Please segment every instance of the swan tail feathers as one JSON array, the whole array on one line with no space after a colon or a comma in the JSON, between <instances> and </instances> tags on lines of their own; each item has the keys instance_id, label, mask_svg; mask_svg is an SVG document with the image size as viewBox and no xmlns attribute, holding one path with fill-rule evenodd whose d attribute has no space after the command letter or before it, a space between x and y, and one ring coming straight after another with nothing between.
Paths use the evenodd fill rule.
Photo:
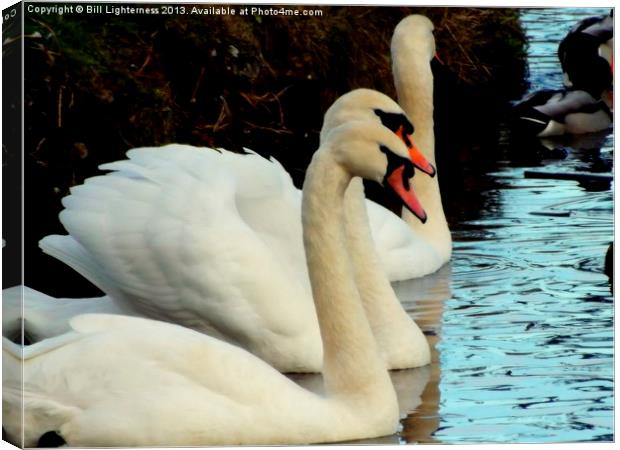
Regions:
<instances>
[{"instance_id":1,"label":"swan tail feathers","mask_svg":"<svg viewBox=\"0 0 620 450\"><path fill-rule=\"evenodd\" d=\"M39 241L39 247L47 254L59 260L69 266L104 292L112 297L117 297L121 294L114 288L114 284L110 282L100 269L93 257L74 239L68 235L64 236L58 235L48 235Z\"/></svg>"}]
</instances>

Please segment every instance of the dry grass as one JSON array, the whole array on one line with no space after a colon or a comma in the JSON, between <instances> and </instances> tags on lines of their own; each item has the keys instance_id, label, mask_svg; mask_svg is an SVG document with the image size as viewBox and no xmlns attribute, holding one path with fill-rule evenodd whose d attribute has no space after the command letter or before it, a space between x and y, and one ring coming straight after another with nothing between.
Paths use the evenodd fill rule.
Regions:
<instances>
[{"instance_id":1,"label":"dry grass","mask_svg":"<svg viewBox=\"0 0 620 450\"><path fill-rule=\"evenodd\" d=\"M178 142L238 149L244 146L278 157L301 173L316 144L323 113L335 98L354 87L370 87L395 96L390 69L389 43L394 26L406 15L417 12L426 14L435 22L438 53L463 86L493 93L492 97L505 99L518 89L524 69L524 38L515 10L497 9L373 7L323 7L323 17L186 16L173 18L129 16L109 20L104 16L81 18L73 16L32 18L27 22L28 32L42 35L27 42L26 67L27 114L29 130L26 147L43 164L54 166L54 158L64 158L62 165L76 165L74 178L79 182L101 162L122 157L128 147ZM77 159L74 150L76 142L84 149ZM65 180L59 192L65 193L69 186Z\"/></svg>"}]
</instances>

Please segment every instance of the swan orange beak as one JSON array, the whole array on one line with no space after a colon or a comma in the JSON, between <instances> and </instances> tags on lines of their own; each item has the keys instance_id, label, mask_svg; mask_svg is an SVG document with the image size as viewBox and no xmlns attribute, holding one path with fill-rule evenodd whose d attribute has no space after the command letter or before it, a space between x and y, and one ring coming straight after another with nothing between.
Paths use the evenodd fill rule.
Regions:
<instances>
[{"instance_id":1,"label":"swan orange beak","mask_svg":"<svg viewBox=\"0 0 620 450\"><path fill-rule=\"evenodd\" d=\"M427 216L409 183L409 178L405 171L405 164L397 168L385 178L387 182L409 210L424 223L427 221Z\"/></svg>"},{"instance_id":2,"label":"swan orange beak","mask_svg":"<svg viewBox=\"0 0 620 450\"><path fill-rule=\"evenodd\" d=\"M422 171L427 174L431 177L434 177L436 173L435 167L426 159L417 145L412 141L410 141L412 145L408 148L409 152L410 158L415 167L419 168Z\"/></svg>"},{"instance_id":3,"label":"swan orange beak","mask_svg":"<svg viewBox=\"0 0 620 450\"><path fill-rule=\"evenodd\" d=\"M418 146L413 142L411 135L405 135L402 125L395 133L407 146L409 151L410 158L415 167L432 177L434 177L436 173L436 169L425 157L422 153Z\"/></svg>"}]
</instances>

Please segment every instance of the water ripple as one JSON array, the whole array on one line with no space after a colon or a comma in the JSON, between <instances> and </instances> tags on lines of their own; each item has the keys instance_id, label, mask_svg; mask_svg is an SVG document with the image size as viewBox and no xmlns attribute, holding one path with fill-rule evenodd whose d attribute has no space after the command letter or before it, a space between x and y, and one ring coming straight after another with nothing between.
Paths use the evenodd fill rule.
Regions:
<instances>
[{"instance_id":1,"label":"water ripple","mask_svg":"<svg viewBox=\"0 0 620 450\"><path fill-rule=\"evenodd\" d=\"M431 401L423 402L425 422L413 413L404 423L403 437L410 442L472 443L489 442L513 442L526 443L602 441L613 440L613 302L607 277L602 273L605 252L613 237L613 193L611 184L591 184L567 180L524 178L524 162L513 164L508 157L493 173L482 175L475 194L488 206L472 221L465 210L451 224L455 251L450 265L428 278L395 284L398 296L435 345L433 357L440 370L428 384L439 383ZM530 81L532 89L561 87L561 75L556 53L559 40L581 18L609 13L604 9L531 9L521 16L530 37ZM537 171L613 173L613 132L574 138L565 138L545 143L566 150L564 159L543 161ZM431 439L415 432L432 423L435 427ZM499 145L509 145L505 138Z\"/></svg>"}]
</instances>

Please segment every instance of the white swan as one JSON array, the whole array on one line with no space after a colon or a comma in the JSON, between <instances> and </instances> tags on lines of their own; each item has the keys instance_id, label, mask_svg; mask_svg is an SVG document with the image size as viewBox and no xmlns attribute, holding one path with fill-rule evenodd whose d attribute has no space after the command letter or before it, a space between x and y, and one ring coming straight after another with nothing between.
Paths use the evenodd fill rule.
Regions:
<instances>
[{"instance_id":1,"label":"white swan","mask_svg":"<svg viewBox=\"0 0 620 450\"><path fill-rule=\"evenodd\" d=\"M436 167L433 110L433 76L430 64L436 53L432 22L426 17L421 15L412 15L405 18L396 26L391 42L392 68L399 104L415 126L415 140L427 161ZM389 235L394 241L389 252L387 267L390 280L394 281L420 277L436 271L451 259L452 241L450 232L443 208L439 185L439 177L414 176L411 183L427 214L427 220L423 223L409 211L403 208L402 218L409 226L409 232L401 231L390 231ZM379 254L383 255L385 250L381 244L381 237L373 233L378 241ZM419 254L426 254L425 258L419 258ZM369 211L373 228L372 212Z\"/></svg>"},{"instance_id":2,"label":"white swan","mask_svg":"<svg viewBox=\"0 0 620 450\"><path fill-rule=\"evenodd\" d=\"M160 149L140 149L129 152L130 160L102 166L116 171L107 176L90 179L63 201L67 209L60 216L71 236L49 236L40 243L44 250L79 271L122 305L122 311L178 323L245 347L282 371L320 371L321 346L306 273L299 220L300 194L280 165L257 156L202 151L186 146L170 146ZM426 225L409 213L404 215L419 232L413 234L408 224L377 204L366 202L375 240L383 250L381 258L395 272L426 274L437 269L450 254L450 236L442 209L437 182L420 172L411 182L424 192L430 207ZM434 51L431 22L416 15L397 27L393 53L402 59L394 65L404 67L415 80L409 84L420 93L421 107L409 98L405 99L422 124L416 131L426 146L425 151L434 159L431 61ZM422 336L417 326L407 317L392 293L364 303L371 313L371 324L390 368L415 367L429 362L428 352L420 352ZM350 119L381 120L406 139L413 127L395 101L374 91L356 90L340 98L325 115L324 131ZM374 283L378 292L386 292L386 282L364 274L363 258L356 258L361 280ZM37 297L26 291L26 326L35 319L28 317L28 311L36 310ZM115 302L107 297L92 304L99 311L107 303L109 313L116 310ZM434 169L417 156L418 167L432 174ZM397 41L403 33L416 38L414 43ZM69 314L63 324L68 328Z\"/></svg>"},{"instance_id":3,"label":"white swan","mask_svg":"<svg viewBox=\"0 0 620 450\"><path fill-rule=\"evenodd\" d=\"M64 261L110 295L123 311L133 310L135 314L180 324L244 347L283 372L321 371L322 349L306 268L299 263L305 261L299 215L301 194L282 167L255 154L243 155L179 145L153 149L136 149L127 153L130 159L102 166L116 171L107 175L90 179L65 199L61 220L72 235L47 237L42 244L46 251ZM366 274L373 271L372 261L366 260L369 250L362 249L354 260L360 274L376 294L364 304L374 312L370 317L389 368L397 369L427 365L431 357L425 338L415 323L406 314L384 276ZM397 103L374 91L360 90L343 95L327 112L325 127L331 129L352 118L380 122L376 109L406 119ZM351 216L363 214L364 202L358 201L347 208ZM347 222L348 234L361 235L354 228L364 222L353 219ZM369 246L370 239L357 238L354 247ZM183 203L186 198L195 199L195 205ZM363 194L360 187L349 198Z\"/></svg>"},{"instance_id":4,"label":"white swan","mask_svg":"<svg viewBox=\"0 0 620 450\"><path fill-rule=\"evenodd\" d=\"M72 235L47 237L42 242L43 249L70 265L109 295L107 302L112 313L118 304L121 311L180 324L244 347L283 372L321 371L322 349L306 268L299 263L305 261L299 216L300 194L285 171L275 162L270 162L255 154L243 155L178 145L154 149L136 149L127 153L130 159L102 166L116 171L104 176L91 178L62 201L66 207L60 218ZM421 366L430 362L430 353L423 334L402 308L384 276L372 273L373 262L355 258L359 277L372 285L373 298L364 302L374 312L370 318L389 368L395 369ZM378 108L408 124L399 105L376 91L358 90L344 95L327 111L324 129L331 129L348 120L357 119L379 122ZM358 236L363 233L359 219L347 222L347 234ZM360 200L347 209L351 215L364 214L364 202ZM36 309L36 301L31 294L26 300L26 311ZM361 184L347 200L362 196ZM98 299L92 306L100 309L104 299ZM359 236L356 244L369 246L370 236L365 245ZM371 252L362 250L366 258Z\"/></svg>"},{"instance_id":5,"label":"white swan","mask_svg":"<svg viewBox=\"0 0 620 450\"><path fill-rule=\"evenodd\" d=\"M354 276L355 266L346 246L344 191L355 174L391 187L410 205L412 200L402 176L391 176L410 163L406 146L388 129L375 123L352 122L334 129L315 154L306 174L302 211L304 246L324 349L323 375L325 383L325 396L308 392L253 355L239 348L180 326L141 318L107 315L83 315L72 319L70 332L24 348L3 339L3 421L8 438L24 446L34 446L45 432L54 431L70 446L163 446L265 444L293 444L340 441L391 434L397 430L399 413L395 392L366 318Z\"/></svg>"}]
</instances>

